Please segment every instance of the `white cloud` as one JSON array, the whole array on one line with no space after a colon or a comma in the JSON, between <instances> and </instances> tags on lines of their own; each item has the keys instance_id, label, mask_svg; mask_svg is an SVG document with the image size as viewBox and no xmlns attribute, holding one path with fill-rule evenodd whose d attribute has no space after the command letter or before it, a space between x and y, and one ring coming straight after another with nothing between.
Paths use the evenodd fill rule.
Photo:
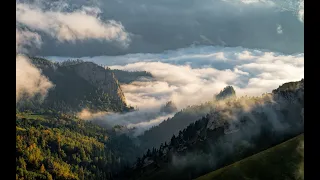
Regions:
<instances>
[{"instance_id":1,"label":"white cloud","mask_svg":"<svg viewBox=\"0 0 320 180\"><path fill-rule=\"evenodd\" d=\"M21 3L16 3L16 21L21 24L33 30L43 32L61 41L69 41L93 39L112 41L116 41L120 42L124 45L128 45L129 41L130 41L128 33L125 30L121 23L111 20L104 22L98 16L100 12L99 8L85 6L80 9L71 12L67 12L50 10L45 11L38 6L29 4Z\"/></svg>"},{"instance_id":2,"label":"white cloud","mask_svg":"<svg viewBox=\"0 0 320 180\"><path fill-rule=\"evenodd\" d=\"M28 52L27 47L29 47L40 48L42 44L42 40L40 35L34 32L30 32L32 31L17 29L16 27L16 52L20 53L24 53Z\"/></svg>"},{"instance_id":3,"label":"white cloud","mask_svg":"<svg viewBox=\"0 0 320 180\"><path fill-rule=\"evenodd\" d=\"M258 5L269 6L273 6L276 4L271 0L221 0L223 1L237 4L252 5Z\"/></svg>"},{"instance_id":4,"label":"white cloud","mask_svg":"<svg viewBox=\"0 0 320 180\"><path fill-rule=\"evenodd\" d=\"M46 77L42 75L39 69L32 65L27 57L21 55L17 55L19 56L16 56L16 102L18 102L25 94L27 97L31 97L37 94L39 94L45 97L48 91L53 85Z\"/></svg>"},{"instance_id":5,"label":"white cloud","mask_svg":"<svg viewBox=\"0 0 320 180\"><path fill-rule=\"evenodd\" d=\"M92 120L103 125L105 125L109 127L112 127L116 125L121 125L134 130L134 134L135 136L139 135L148 129L159 124L163 121L169 118L173 117L174 113L169 114L163 113L160 112L159 109L143 109L139 111L136 111L125 113L100 112L93 113L86 109L85 109L78 113L78 117L85 120Z\"/></svg>"},{"instance_id":6,"label":"white cloud","mask_svg":"<svg viewBox=\"0 0 320 180\"><path fill-rule=\"evenodd\" d=\"M283 33L282 26L281 25L277 25L277 32L278 34L282 34Z\"/></svg>"},{"instance_id":7,"label":"white cloud","mask_svg":"<svg viewBox=\"0 0 320 180\"><path fill-rule=\"evenodd\" d=\"M137 123L130 123L126 126L129 128L138 128L135 131L134 135L137 136L141 134L145 131L151 128L151 127L159 125L159 124L165 120L174 116L174 114L167 114L169 115L164 115L156 117L150 120L144 121Z\"/></svg>"}]
</instances>

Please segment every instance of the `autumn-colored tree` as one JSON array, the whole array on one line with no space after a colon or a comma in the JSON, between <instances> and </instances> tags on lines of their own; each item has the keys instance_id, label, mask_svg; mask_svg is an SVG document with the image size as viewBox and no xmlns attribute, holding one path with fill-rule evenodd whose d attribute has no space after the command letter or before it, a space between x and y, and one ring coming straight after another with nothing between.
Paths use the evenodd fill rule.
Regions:
<instances>
[{"instance_id":1,"label":"autumn-colored tree","mask_svg":"<svg viewBox=\"0 0 320 180\"><path fill-rule=\"evenodd\" d=\"M43 164L42 164L40 168L40 172L43 173L45 173L46 170Z\"/></svg>"}]
</instances>

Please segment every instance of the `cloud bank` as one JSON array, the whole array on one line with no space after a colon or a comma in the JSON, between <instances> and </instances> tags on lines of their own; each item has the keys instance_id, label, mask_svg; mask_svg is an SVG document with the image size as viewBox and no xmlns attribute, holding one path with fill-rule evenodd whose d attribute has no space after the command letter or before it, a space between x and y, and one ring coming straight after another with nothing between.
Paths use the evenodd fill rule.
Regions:
<instances>
[{"instance_id":1,"label":"cloud bank","mask_svg":"<svg viewBox=\"0 0 320 180\"><path fill-rule=\"evenodd\" d=\"M67 0L68 5L44 5L40 7L48 7L46 13L40 11L41 17L56 17L56 19L48 22L40 22L45 25L46 36L42 37L46 43L38 53L44 56L72 56L76 57L108 55L121 55L131 53L159 53L164 51L187 47L191 45L211 45L215 46L256 48L287 53L304 52L304 22L304 0L203 0L195 2L194 0L163 0L159 1L141 0L132 1L130 0L105 0L85 1ZM102 33L106 29L104 25L108 23L108 19L112 19L116 22L120 22L127 32L130 32L130 44L126 49L118 47L107 41L97 41L93 39L84 39L89 34L94 34L94 38L103 36L95 30L99 28ZM63 36L59 39L70 38L78 38L83 39L76 43L60 42L52 40L50 33L55 32L59 34L66 31L69 36ZM77 19L80 15L84 17L81 21L82 25L92 25L92 32L79 33L76 31L85 29L85 27L75 28L81 25L75 25L70 19ZM116 32L121 32L119 37L127 37L120 30L121 26L115 26ZM53 21L62 25L61 28L49 25ZM276 30L279 24L282 28L283 32L280 36ZM36 8L28 12L35 12ZM118 38L118 35L110 37ZM96 24L99 22L103 23L100 25ZM64 28L65 24L69 29ZM47 27L53 29L47 30Z\"/></svg>"},{"instance_id":2,"label":"cloud bank","mask_svg":"<svg viewBox=\"0 0 320 180\"><path fill-rule=\"evenodd\" d=\"M134 136L137 136L141 134L146 130L161 123L163 121L169 118L173 117L174 113L163 113L159 112L159 109L143 109L139 111L135 111L122 114L121 113L103 112L92 112L88 109L84 109L76 115L83 120L90 120L95 122L103 126L111 128L117 125L120 125L125 126L126 129L130 129L133 133Z\"/></svg>"},{"instance_id":3,"label":"cloud bank","mask_svg":"<svg viewBox=\"0 0 320 180\"><path fill-rule=\"evenodd\" d=\"M16 20L18 24L25 26L33 30L37 31L42 32L52 37L57 39L62 42L68 41L69 42L74 42L77 40L95 39L100 40L113 41L117 41L122 43L126 46L129 41L129 35L125 31L123 26L119 23L113 20L110 20L104 23L99 17L100 9L93 7L83 7L80 9L75 10L71 12L67 12L55 10L45 10L35 4L16 3ZM64 4L67 6L69 4Z\"/></svg>"},{"instance_id":4,"label":"cloud bank","mask_svg":"<svg viewBox=\"0 0 320 180\"><path fill-rule=\"evenodd\" d=\"M130 54L122 56L110 56L86 57L80 58L86 61L92 61L98 64L103 64L113 69L119 69L129 71L148 71L154 76L154 81L136 81L129 84L122 85L122 89L125 95L127 103L135 107L139 107L139 111L122 114L116 114L104 116L108 123L117 123L128 126L129 122L136 124L143 122L152 124L152 120L158 119L157 113L162 105L169 101L173 101L179 110L191 105L195 105L213 100L213 96L218 93L225 87L229 85L233 86L236 92L237 96L259 96L264 93L269 92L286 82L293 81L300 81L304 76L304 53L299 54L289 55L281 53L238 47L234 48L226 47L205 46L201 47L192 47L175 50L157 54ZM49 57L50 60L61 61L74 58L63 57ZM123 119L129 120L122 123ZM142 131L148 128L141 128Z\"/></svg>"},{"instance_id":5,"label":"cloud bank","mask_svg":"<svg viewBox=\"0 0 320 180\"><path fill-rule=\"evenodd\" d=\"M155 109L164 104L168 101L173 100L179 108L183 108L189 105L197 104L209 100L227 85L232 85L235 89L238 95L261 95L262 93L269 92L285 82L299 80L304 77L304 54L287 55L280 53L237 47L238 48L229 48L209 46L203 47L193 47L181 49L174 51L169 51L159 54L130 54L122 56L105 56L89 58L85 57L81 59L107 65L113 69L118 69L130 71L148 71L155 77L155 81L149 82L136 82L126 85L121 85L129 105L137 106L141 109ZM60 61L69 58L63 58L49 57L49 59Z\"/></svg>"}]
</instances>

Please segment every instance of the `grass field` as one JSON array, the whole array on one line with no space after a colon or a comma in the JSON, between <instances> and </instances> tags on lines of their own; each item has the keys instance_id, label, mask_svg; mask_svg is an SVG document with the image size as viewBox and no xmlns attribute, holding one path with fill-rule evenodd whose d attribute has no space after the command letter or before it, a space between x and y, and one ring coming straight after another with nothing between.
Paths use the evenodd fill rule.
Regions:
<instances>
[{"instance_id":1,"label":"grass field","mask_svg":"<svg viewBox=\"0 0 320 180\"><path fill-rule=\"evenodd\" d=\"M196 180L304 180L304 133L298 136L276 146L268 149L259 153L227 166L197 178Z\"/></svg>"}]
</instances>

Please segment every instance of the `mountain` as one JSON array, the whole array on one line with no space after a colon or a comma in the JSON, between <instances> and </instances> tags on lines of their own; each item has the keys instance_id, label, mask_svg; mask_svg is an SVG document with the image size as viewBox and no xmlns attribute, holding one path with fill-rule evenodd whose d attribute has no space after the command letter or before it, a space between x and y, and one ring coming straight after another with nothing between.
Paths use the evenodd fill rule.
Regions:
<instances>
[{"instance_id":1,"label":"mountain","mask_svg":"<svg viewBox=\"0 0 320 180\"><path fill-rule=\"evenodd\" d=\"M271 180L269 179L277 180L290 179L303 180L304 174L304 133L287 141L254 155L232 164L207 174L196 179L197 180L235 180L233 179L242 180L251 180L255 179L264 180Z\"/></svg>"},{"instance_id":2,"label":"mountain","mask_svg":"<svg viewBox=\"0 0 320 180\"><path fill-rule=\"evenodd\" d=\"M160 112L168 113L172 113L177 111L178 110L175 104L171 101L167 102L164 106L161 107Z\"/></svg>"},{"instance_id":3,"label":"mountain","mask_svg":"<svg viewBox=\"0 0 320 180\"><path fill-rule=\"evenodd\" d=\"M133 108L127 106L123 92L117 79L112 70L97 65L91 62L75 61L69 61L62 63L54 63L45 59L32 57L32 62L37 68L41 69L42 73L56 86L50 90L47 96L42 103L36 97L31 100L27 99L21 102L17 105L20 110L30 109L34 111L41 109L51 109L64 112L78 112L85 108L97 111L112 111L119 112L128 111Z\"/></svg>"},{"instance_id":4,"label":"mountain","mask_svg":"<svg viewBox=\"0 0 320 180\"><path fill-rule=\"evenodd\" d=\"M191 124L176 135L172 136L170 141L164 144L161 144L159 148L149 151L137 160L136 165L131 169L124 173L124 179L192 179L211 171L222 167L247 157L285 141L304 132L303 112L304 104L304 80L297 82L292 82L273 90L273 93L266 94L260 97L245 97L229 99L222 101L217 101L211 112L206 116Z\"/></svg>"},{"instance_id":5,"label":"mountain","mask_svg":"<svg viewBox=\"0 0 320 180\"><path fill-rule=\"evenodd\" d=\"M155 126L144 132L142 135L138 136L138 138L140 141L141 146L148 148L158 147L162 142L169 141L173 134L178 135L179 131L187 127L189 124L194 122L203 116L210 112L212 105L213 107L213 102L208 102L203 104L191 106L181 110L179 112L175 113L173 117L167 119L162 122L157 126Z\"/></svg>"},{"instance_id":6,"label":"mountain","mask_svg":"<svg viewBox=\"0 0 320 180\"><path fill-rule=\"evenodd\" d=\"M228 86L226 87L221 91L220 92L220 93L215 96L216 100L223 100L221 99L236 97L236 93L233 87L232 86Z\"/></svg>"},{"instance_id":7,"label":"mountain","mask_svg":"<svg viewBox=\"0 0 320 180\"><path fill-rule=\"evenodd\" d=\"M173 134L177 135L180 131L187 127L189 124L194 122L200 118L211 112L215 105L215 101L208 101L208 102L198 105L189 106L176 113L173 117L166 120L161 123L157 126L153 127L146 131L142 135L138 137L143 147L148 148L158 147L162 142L169 141ZM233 97L235 97L235 91L232 86L226 86L220 93L216 95L217 99L221 100ZM162 111L165 111L171 109L175 110L173 102L169 102L164 106L162 107Z\"/></svg>"},{"instance_id":8,"label":"mountain","mask_svg":"<svg viewBox=\"0 0 320 180\"><path fill-rule=\"evenodd\" d=\"M124 84L128 84L134 81L138 81L149 80L153 78L152 74L148 72L144 71L132 71L132 72L115 69L113 70L111 70L117 78L120 83Z\"/></svg>"}]
</instances>

